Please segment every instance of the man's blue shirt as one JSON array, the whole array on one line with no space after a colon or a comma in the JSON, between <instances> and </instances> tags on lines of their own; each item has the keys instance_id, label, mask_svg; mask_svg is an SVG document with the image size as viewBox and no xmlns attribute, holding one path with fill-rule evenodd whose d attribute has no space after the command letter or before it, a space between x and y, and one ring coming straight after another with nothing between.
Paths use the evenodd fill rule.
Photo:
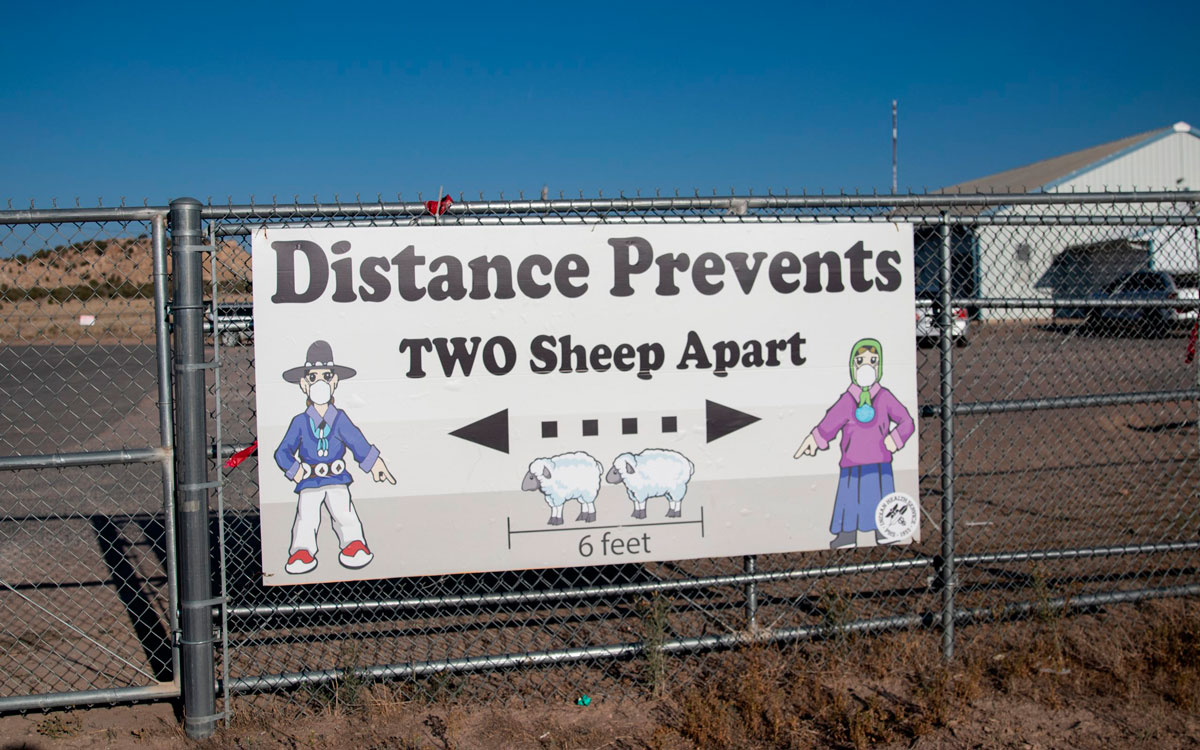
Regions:
<instances>
[{"instance_id":1,"label":"man's blue shirt","mask_svg":"<svg viewBox=\"0 0 1200 750\"><path fill-rule=\"evenodd\" d=\"M284 437L274 455L275 461L291 481L306 463L311 466L332 463L343 458L348 447L362 471L369 473L380 454L378 449L370 444L346 414L330 403L323 418L313 406L293 418ZM321 477L314 473L297 483L295 492L310 488L336 484L349 485L353 480L347 470ZM324 456L318 453L320 436L324 436L328 446Z\"/></svg>"}]
</instances>

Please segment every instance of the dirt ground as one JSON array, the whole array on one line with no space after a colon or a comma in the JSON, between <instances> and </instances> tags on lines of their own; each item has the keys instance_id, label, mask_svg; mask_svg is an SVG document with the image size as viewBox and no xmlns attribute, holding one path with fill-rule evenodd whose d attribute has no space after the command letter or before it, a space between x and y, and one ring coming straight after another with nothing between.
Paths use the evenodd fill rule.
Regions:
<instances>
[{"instance_id":1,"label":"dirt ground","mask_svg":"<svg viewBox=\"0 0 1200 750\"><path fill-rule=\"evenodd\" d=\"M514 695L473 702L400 701L397 685L340 685L321 700L283 706L256 702L231 726L195 746L214 750L268 748L454 749L465 748L598 749L787 748L1077 748L1154 747L1162 750L1200 746L1200 601L1175 600L1115 607L1072 617L1048 612L1029 620L976 626L951 667L943 667L929 648L926 632L835 640L788 649L752 648L705 658L698 680L637 699L609 700L597 695L589 704L533 702ZM186 743L173 705L157 704L0 717L0 750L101 747L158 749Z\"/></svg>"}]
</instances>

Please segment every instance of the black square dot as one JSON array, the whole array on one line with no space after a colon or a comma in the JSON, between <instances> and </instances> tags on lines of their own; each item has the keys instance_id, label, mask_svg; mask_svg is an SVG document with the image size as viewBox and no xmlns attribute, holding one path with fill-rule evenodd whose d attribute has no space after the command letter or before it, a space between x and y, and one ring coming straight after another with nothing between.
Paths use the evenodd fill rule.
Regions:
<instances>
[{"instance_id":1,"label":"black square dot","mask_svg":"<svg viewBox=\"0 0 1200 750\"><path fill-rule=\"evenodd\" d=\"M625 435L637 434L638 428L637 422L638 422L637 418L622 418L622 434Z\"/></svg>"},{"instance_id":2,"label":"black square dot","mask_svg":"<svg viewBox=\"0 0 1200 750\"><path fill-rule=\"evenodd\" d=\"M673 433L677 432L677 416L664 416L662 419L662 433Z\"/></svg>"},{"instance_id":3,"label":"black square dot","mask_svg":"<svg viewBox=\"0 0 1200 750\"><path fill-rule=\"evenodd\" d=\"M556 438L558 435L558 427L556 421L543 421L541 424L541 432L542 438Z\"/></svg>"},{"instance_id":4,"label":"black square dot","mask_svg":"<svg viewBox=\"0 0 1200 750\"><path fill-rule=\"evenodd\" d=\"M594 419L585 419L582 423L582 433L585 437L598 435L598 420Z\"/></svg>"}]
</instances>

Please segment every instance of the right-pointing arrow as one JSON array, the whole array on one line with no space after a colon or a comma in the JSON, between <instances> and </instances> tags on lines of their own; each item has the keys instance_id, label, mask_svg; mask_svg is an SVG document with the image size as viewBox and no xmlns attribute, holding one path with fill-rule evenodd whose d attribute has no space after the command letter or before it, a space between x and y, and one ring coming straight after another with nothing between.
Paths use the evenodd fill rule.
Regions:
<instances>
[{"instance_id":1,"label":"right-pointing arrow","mask_svg":"<svg viewBox=\"0 0 1200 750\"><path fill-rule=\"evenodd\" d=\"M710 443L733 432L741 429L760 420L760 418L706 399L706 442Z\"/></svg>"}]
</instances>

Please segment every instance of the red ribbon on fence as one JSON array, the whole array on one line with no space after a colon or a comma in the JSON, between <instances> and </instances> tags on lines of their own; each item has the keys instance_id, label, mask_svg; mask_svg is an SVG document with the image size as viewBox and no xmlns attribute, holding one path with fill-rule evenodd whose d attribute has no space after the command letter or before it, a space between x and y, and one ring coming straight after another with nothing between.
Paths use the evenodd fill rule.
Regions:
<instances>
[{"instance_id":1,"label":"red ribbon on fence","mask_svg":"<svg viewBox=\"0 0 1200 750\"><path fill-rule=\"evenodd\" d=\"M445 213L453 202L451 196L447 194L442 197L440 201L426 201L425 205L428 213L435 216L439 216Z\"/></svg>"},{"instance_id":2,"label":"red ribbon on fence","mask_svg":"<svg viewBox=\"0 0 1200 750\"><path fill-rule=\"evenodd\" d=\"M233 454L224 464L225 468L232 469L238 466L257 451L258 444L257 439L249 446Z\"/></svg>"},{"instance_id":3,"label":"red ribbon on fence","mask_svg":"<svg viewBox=\"0 0 1200 750\"><path fill-rule=\"evenodd\" d=\"M1192 363L1196 354L1198 333L1200 330L1200 319L1194 324L1189 339L1185 359L1185 363Z\"/></svg>"}]
</instances>

